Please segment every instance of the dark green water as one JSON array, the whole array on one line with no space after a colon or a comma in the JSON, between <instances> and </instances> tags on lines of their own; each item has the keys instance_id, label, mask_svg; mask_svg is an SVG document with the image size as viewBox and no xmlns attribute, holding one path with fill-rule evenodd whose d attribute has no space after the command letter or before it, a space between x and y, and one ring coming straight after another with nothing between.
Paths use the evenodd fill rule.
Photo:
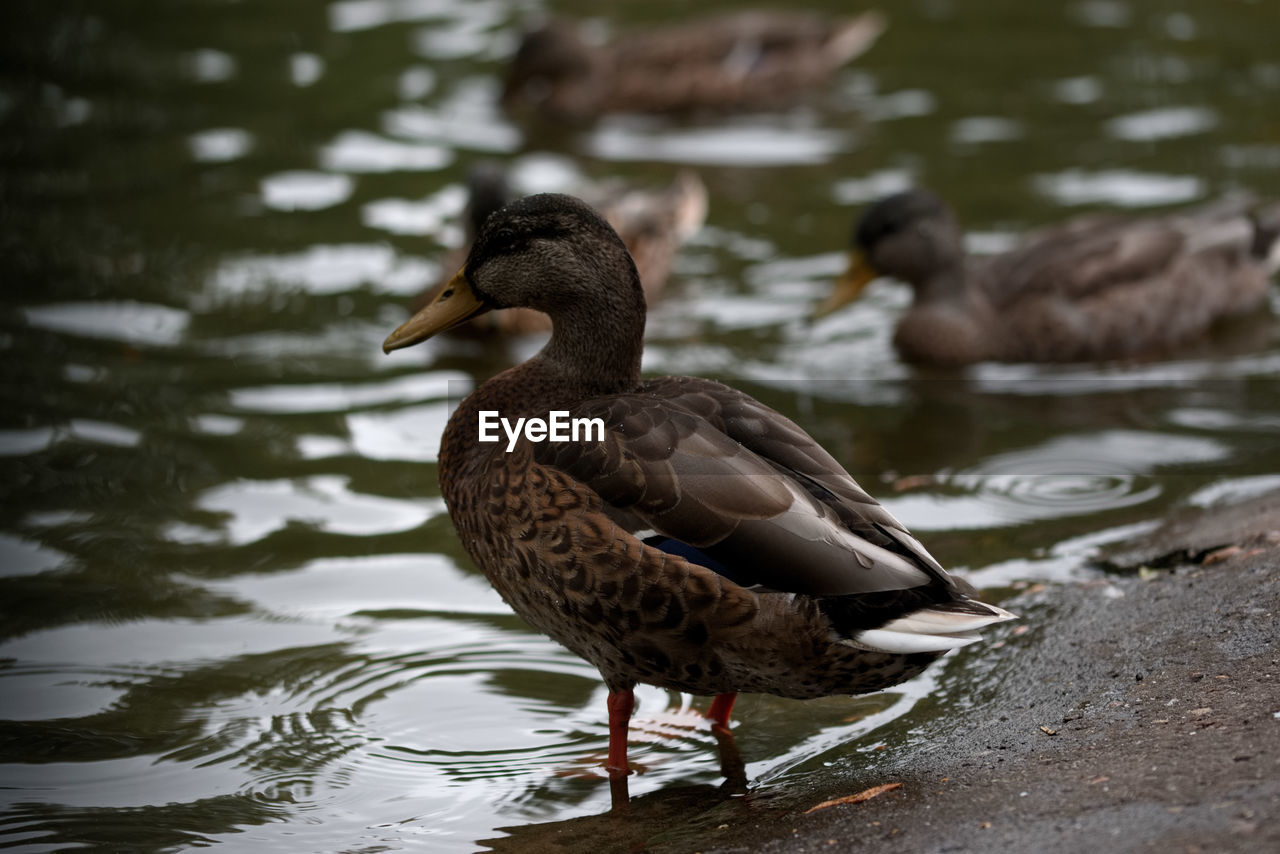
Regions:
<instances>
[{"instance_id":1,"label":"dark green water","mask_svg":"<svg viewBox=\"0 0 1280 854\"><path fill-rule=\"evenodd\" d=\"M647 369L719 376L801 420L947 563L999 597L1027 582L1064 583L1084 575L1091 548L1144 528L1169 508L1248 494L1280 483L1280 331L1272 317L1234 325L1169 362L1070 368L986 367L953 376L922 375L899 364L888 344L906 290L881 280L856 307L812 326L804 318L835 272L856 209L879 193L925 182L953 201L979 249L1005 246L1021 231L1087 210L1150 211L1239 189L1280 198L1280 62L1270 1L900 3L882 41L811 102L792 111L680 123L618 118L569 132L518 127L494 108L498 72L525 15L545 7L513 0L407 0L55 3L8 2L0 13L0 388L0 752L0 846L155 850L208 842L257 851L472 850L498 830L605 811L610 794L596 767L606 740L603 688L589 667L523 627L464 558L438 495L434 457L451 394L509 362L514 353L440 342L385 358L378 346L457 240L462 174L481 157L506 162L523 189L564 189L604 177L665 184L679 164L696 167L711 191L709 222L680 258L669 298L652 312ZM740 701L736 730L754 793L767 797L823 764L858 769L877 744L928 737L911 726L911 706L928 691L963 714L966 670L979 645L888 695L800 704L761 696ZM719 782L713 736L688 710L706 703L644 688L633 738L633 796ZM684 17L688 4L653 0L608 7L617 26ZM554 9L588 15L599 6L576 1Z\"/></svg>"}]
</instances>

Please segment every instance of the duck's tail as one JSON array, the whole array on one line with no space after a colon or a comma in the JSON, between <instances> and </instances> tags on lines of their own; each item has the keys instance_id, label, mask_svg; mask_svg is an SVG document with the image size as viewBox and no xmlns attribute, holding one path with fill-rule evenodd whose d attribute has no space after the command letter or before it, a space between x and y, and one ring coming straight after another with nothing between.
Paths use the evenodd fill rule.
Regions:
<instances>
[{"instance_id":1,"label":"duck's tail","mask_svg":"<svg viewBox=\"0 0 1280 854\"><path fill-rule=\"evenodd\" d=\"M842 23L823 47L823 53L830 68L838 68L849 62L870 48L887 27L887 17L877 10L869 10Z\"/></svg>"},{"instance_id":2,"label":"duck's tail","mask_svg":"<svg viewBox=\"0 0 1280 854\"><path fill-rule=\"evenodd\" d=\"M1269 276L1280 270L1280 203L1274 203L1254 209L1251 216L1254 228L1251 254L1261 261Z\"/></svg>"},{"instance_id":3,"label":"duck's tail","mask_svg":"<svg viewBox=\"0 0 1280 854\"><path fill-rule=\"evenodd\" d=\"M672 200L675 213L675 230L681 242L686 241L700 230L705 221L708 210L708 192L706 186L696 172L686 168L679 172L666 192Z\"/></svg>"},{"instance_id":4,"label":"duck's tail","mask_svg":"<svg viewBox=\"0 0 1280 854\"><path fill-rule=\"evenodd\" d=\"M930 606L891 621L875 629L861 631L847 642L851 645L872 651L906 654L928 652L941 652L969 645L981 640L978 630L997 623L1018 619L1017 615L995 606L972 599L965 599L949 603Z\"/></svg>"}]
</instances>

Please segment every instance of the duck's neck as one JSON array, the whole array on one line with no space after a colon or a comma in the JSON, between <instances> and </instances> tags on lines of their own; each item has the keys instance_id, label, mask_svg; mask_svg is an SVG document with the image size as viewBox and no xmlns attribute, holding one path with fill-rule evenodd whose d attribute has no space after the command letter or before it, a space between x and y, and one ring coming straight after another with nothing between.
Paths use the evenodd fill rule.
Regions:
<instances>
[{"instance_id":1,"label":"duck's neck","mask_svg":"<svg viewBox=\"0 0 1280 854\"><path fill-rule=\"evenodd\" d=\"M491 411L513 423L519 418L547 418L552 410L567 410L590 398L629 391L639 384L645 316L644 299L637 280L634 290L611 291L610 298L598 304L586 301L559 308L553 316L553 337L537 355L485 382L458 406L446 430L440 458L441 469L479 464L482 456L473 451L479 438L479 412Z\"/></svg>"},{"instance_id":2,"label":"duck's neck","mask_svg":"<svg viewBox=\"0 0 1280 854\"><path fill-rule=\"evenodd\" d=\"M953 262L938 267L927 276L913 283L914 297L917 304L938 303L962 303L970 299L966 282L965 265L962 259L957 259Z\"/></svg>"},{"instance_id":3,"label":"duck's neck","mask_svg":"<svg viewBox=\"0 0 1280 854\"><path fill-rule=\"evenodd\" d=\"M555 317L551 339L538 354L516 370L532 375L536 374L554 380L568 392L584 397L627 391L639 382L643 343L644 317L642 300L640 313L621 323L619 316L587 310L567 312Z\"/></svg>"}]
</instances>

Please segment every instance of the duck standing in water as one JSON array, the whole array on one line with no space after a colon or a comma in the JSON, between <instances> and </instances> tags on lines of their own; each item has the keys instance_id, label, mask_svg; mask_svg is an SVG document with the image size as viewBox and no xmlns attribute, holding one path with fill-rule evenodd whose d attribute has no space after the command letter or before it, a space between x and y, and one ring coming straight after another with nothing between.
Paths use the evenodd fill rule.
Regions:
<instances>
[{"instance_id":1,"label":"duck standing in water","mask_svg":"<svg viewBox=\"0 0 1280 854\"><path fill-rule=\"evenodd\" d=\"M976 599L972 587L948 574L910 533L797 424L738 390L710 380L675 376L640 379L646 306L636 267L614 230L593 209L571 196L537 195L514 202L486 220L462 269L433 301L386 338L384 351L406 347L495 309L532 308L552 317L553 335L539 354L480 385L453 413L442 439L439 466L442 493L465 548L499 593L526 622L598 667L609 690L609 773L616 783L628 774L627 734L637 682L715 698L709 715L723 734L737 692L759 692L800 699L875 691L913 677L948 650L979 641L978 630L1014 615ZM539 440L527 430L516 443L482 441L481 417L545 419L558 410L573 419L600 419L604 428L594 435Z\"/></svg>"},{"instance_id":2,"label":"duck standing in water","mask_svg":"<svg viewBox=\"0 0 1280 854\"><path fill-rule=\"evenodd\" d=\"M1086 217L1034 234L1010 253L972 259L964 252L962 232L949 207L931 191L916 189L884 198L865 210L854 231L850 266L818 314L828 313L853 300L876 274L891 275L912 285L915 301L897 325L893 343L904 361L954 367L984 361L1068 362L1125 358L1167 352L1204 333L1217 319L1259 311L1266 303L1269 278L1280 266L1280 205L1254 209L1246 201L1230 200L1188 211L1150 218Z\"/></svg>"},{"instance_id":3,"label":"duck standing in water","mask_svg":"<svg viewBox=\"0 0 1280 854\"><path fill-rule=\"evenodd\" d=\"M527 33L509 66L501 100L509 108L530 108L551 119L587 120L608 113L658 113L741 110L783 106L802 93L828 80L837 70L870 47L886 26L884 16L872 10L853 17L830 18L816 13L779 11L749 11L709 17L687 23L619 34L606 43L592 44L578 23L557 19Z\"/></svg>"}]
</instances>

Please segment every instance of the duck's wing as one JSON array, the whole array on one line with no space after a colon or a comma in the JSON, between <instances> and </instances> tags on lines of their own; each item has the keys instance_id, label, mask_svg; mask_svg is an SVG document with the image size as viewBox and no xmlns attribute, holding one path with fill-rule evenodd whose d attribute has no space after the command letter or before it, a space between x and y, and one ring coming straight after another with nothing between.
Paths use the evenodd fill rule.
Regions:
<instances>
[{"instance_id":1,"label":"duck's wing","mask_svg":"<svg viewBox=\"0 0 1280 854\"><path fill-rule=\"evenodd\" d=\"M867 11L856 16L833 18L818 13L754 10L714 16L681 25L633 31L618 38L611 47L632 63L658 66L736 63L751 59L758 61L777 57L792 58L806 55L834 67L850 60L870 46L886 27L886 18L878 11Z\"/></svg>"},{"instance_id":2,"label":"duck's wing","mask_svg":"<svg viewBox=\"0 0 1280 854\"><path fill-rule=\"evenodd\" d=\"M1142 285L1166 275L1189 259L1213 258L1215 263L1255 263L1264 252L1259 252L1259 236L1266 231L1266 210L1254 211L1254 200L1241 196L1221 199L1192 209L1158 217L1128 219L1110 215L1085 216L1029 235L1016 250L979 262L979 277L997 305L1007 305L1022 296L1052 293L1071 300L1086 299L1113 290Z\"/></svg>"},{"instance_id":3,"label":"duck's wing","mask_svg":"<svg viewBox=\"0 0 1280 854\"><path fill-rule=\"evenodd\" d=\"M606 514L637 538L713 569L743 586L831 597L930 589L922 605L956 598L960 588L914 537L797 424L743 393L709 380L674 377L648 381L636 392L591 400L572 409L572 418L600 418L604 437L593 441L546 442L535 446L537 462L558 468L590 488L604 502Z\"/></svg>"},{"instance_id":4,"label":"duck's wing","mask_svg":"<svg viewBox=\"0 0 1280 854\"><path fill-rule=\"evenodd\" d=\"M819 83L873 44L885 27L885 18L873 10L854 17L837 19L811 13L753 11L713 17L690 24L622 34L607 49L612 71L610 100L615 108L648 111L684 110L694 108L738 108L781 101Z\"/></svg>"},{"instance_id":5,"label":"duck's wing","mask_svg":"<svg viewBox=\"0 0 1280 854\"><path fill-rule=\"evenodd\" d=\"M1082 299L1106 290L1149 279L1174 263L1187 250L1187 237L1184 231L1164 220L1124 221L1107 218L1092 218L1040 232L1010 252L979 262L979 279L997 306L1003 306L1032 295L1054 294L1069 300Z\"/></svg>"}]
</instances>

